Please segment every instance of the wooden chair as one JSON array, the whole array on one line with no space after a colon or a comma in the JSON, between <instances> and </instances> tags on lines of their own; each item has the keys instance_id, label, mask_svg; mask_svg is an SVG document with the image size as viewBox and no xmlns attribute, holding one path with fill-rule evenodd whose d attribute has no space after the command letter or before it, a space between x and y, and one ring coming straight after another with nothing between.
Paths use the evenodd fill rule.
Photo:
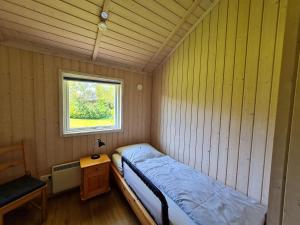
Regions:
<instances>
[{"instance_id":1,"label":"wooden chair","mask_svg":"<svg viewBox=\"0 0 300 225\"><path fill-rule=\"evenodd\" d=\"M24 146L23 144L0 148L0 157L6 154L13 152L15 153L18 152L22 155L22 159L7 161L9 162L0 163L0 173L3 173L4 171L14 167L21 166L24 168L24 174L18 178L14 180L0 185L0 225L4 225L4 214L17 208L28 202L32 202L34 206L35 206L41 210L41 217L42 223L46 218L47 196L47 187L46 183L32 177L28 171L26 166ZM42 198L41 199L41 204L37 204L32 201L38 197Z\"/></svg>"}]
</instances>

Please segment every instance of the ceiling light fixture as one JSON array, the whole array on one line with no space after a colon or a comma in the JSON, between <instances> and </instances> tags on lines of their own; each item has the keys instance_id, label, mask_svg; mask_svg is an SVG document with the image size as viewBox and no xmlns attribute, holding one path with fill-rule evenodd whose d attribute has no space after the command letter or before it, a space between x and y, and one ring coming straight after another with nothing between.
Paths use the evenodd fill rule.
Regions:
<instances>
[{"instance_id":1,"label":"ceiling light fixture","mask_svg":"<svg viewBox=\"0 0 300 225\"><path fill-rule=\"evenodd\" d=\"M99 30L103 31L107 30L107 26L106 22L101 21L98 25Z\"/></svg>"}]
</instances>

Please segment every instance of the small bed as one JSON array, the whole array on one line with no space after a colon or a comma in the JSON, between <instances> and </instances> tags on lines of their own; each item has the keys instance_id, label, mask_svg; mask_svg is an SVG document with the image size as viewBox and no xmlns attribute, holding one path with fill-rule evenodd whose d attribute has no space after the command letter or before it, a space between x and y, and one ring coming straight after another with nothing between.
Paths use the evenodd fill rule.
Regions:
<instances>
[{"instance_id":1,"label":"small bed","mask_svg":"<svg viewBox=\"0 0 300 225\"><path fill-rule=\"evenodd\" d=\"M149 144L138 144L119 148L112 156L112 172L116 182L139 219L143 225L153 225L157 224L161 225L195 225L199 224L204 225L249 225L263 225L265 222L264 216L266 212L265 207L260 205L254 201L208 177L199 173L192 169L159 152ZM196 180L197 187L192 187L189 182L190 178ZM203 198L201 204L192 198L199 199ZM200 190L200 194L194 194ZM174 179L178 177L178 182ZM185 177L191 177L186 180ZM228 207L231 203L233 206Z\"/></svg>"},{"instance_id":2,"label":"small bed","mask_svg":"<svg viewBox=\"0 0 300 225\"><path fill-rule=\"evenodd\" d=\"M137 174L126 164L123 165L124 169L122 167L122 158L119 153L115 153L112 157L113 165L113 174L116 179L121 180L122 184L121 190L124 194L125 189L129 189L129 193L133 196L134 202L138 202L138 204L144 209L134 210L138 217L141 212L136 211L141 211L145 214L147 219L143 219L142 225L151 224L163 224L162 211L162 207L160 199L156 196ZM194 224L188 216L180 209L178 205L167 196L162 193L167 201L168 211L169 224L174 225L185 225ZM125 172L125 179L123 176L123 169ZM128 199L129 198L125 196Z\"/></svg>"}]
</instances>

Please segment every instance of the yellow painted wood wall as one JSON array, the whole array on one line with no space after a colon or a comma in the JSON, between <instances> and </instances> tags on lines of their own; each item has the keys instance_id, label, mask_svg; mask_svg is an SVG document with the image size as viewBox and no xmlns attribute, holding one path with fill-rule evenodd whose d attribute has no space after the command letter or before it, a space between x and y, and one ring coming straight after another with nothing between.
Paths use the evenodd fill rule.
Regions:
<instances>
[{"instance_id":1,"label":"yellow painted wood wall","mask_svg":"<svg viewBox=\"0 0 300 225\"><path fill-rule=\"evenodd\" d=\"M278 103L275 128L271 175L270 192L268 216L268 225L298 225L300 220L300 172L300 120L300 7L299 0L288 0L284 42L280 82L278 98Z\"/></svg>"},{"instance_id":2,"label":"yellow painted wood wall","mask_svg":"<svg viewBox=\"0 0 300 225\"><path fill-rule=\"evenodd\" d=\"M286 0L277 1L271 0L221 0L217 6L205 18L166 61L154 72L153 83L151 138L152 144L179 160L228 185L258 200L267 206L269 188L274 128L277 99L286 8Z\"/></svg>"},{"instance_id":3,"label":"yellow painted wood wall","mask_svg":"<svg viewBox=\"0 0 300 225\"><path fill-rule=\"evenodd\" d=\"M296 81L296 88L294 101L293 112L291 127L290 146L289 146L287 170L286 179L286 187L284 199L283 218L283 225L295 225L299 223L300 217L299 211L300 207L299 203L300 201L300 195L299 191L300 187L300 173L299 175L300 167L300 150L299 152L300 144L300 138L299 140L300 132L300 58L299 56L298 65L298 73Z\"/></svg>"},{"instance_id":4,"label":"yellow painted wood wall","mask_svg":"<svg viewBox=\"0 0 300 225\"><path fill-rule=\"evenodd\" d=\"M101 138L106 144L101 151L107 153L111 153L116 147L137 142L148 142L150 138L150 114L151 90L152 80L151 76L125 71L73 60L21 50L0 45L0 146L3 146L15 143L20 143L21 139L25 141L27 157L27 162L32 172L37 175L48 173L52 165L77 160L81 157L92 153L96 145L96 139ZM124 80L124 102L123 127L124 131L120 133L114 133L68 137L60 137L59 132L58 87L59 69L69 70L120 78ZM136 88L137 84L143 84L143 90L139 92Z\"/></svg>"}]
</instances>

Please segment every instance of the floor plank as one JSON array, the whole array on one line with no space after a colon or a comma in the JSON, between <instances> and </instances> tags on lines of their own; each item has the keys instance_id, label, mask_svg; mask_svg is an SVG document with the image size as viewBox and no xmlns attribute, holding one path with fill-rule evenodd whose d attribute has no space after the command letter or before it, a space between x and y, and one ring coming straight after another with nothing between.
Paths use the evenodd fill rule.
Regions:
<instances>
[{"instance_id":1,"label":"floor plank","mask_svg":"<svg viewBox=\"0 0 300 225\"><path fill-rule=\"evenodd\" d=\"M52 198L48 201L48 220L42 225L110 225L139 225L139 222L125 199L116 187L113 187L110 193L94 198L85 202L81 202L79 196L79 190L76 190L61 194ZM30 205L27 205L7 214L4 219L6 225L31 225L40 224L40 215L38 211Z\"/></svg>"}]
</instances>

